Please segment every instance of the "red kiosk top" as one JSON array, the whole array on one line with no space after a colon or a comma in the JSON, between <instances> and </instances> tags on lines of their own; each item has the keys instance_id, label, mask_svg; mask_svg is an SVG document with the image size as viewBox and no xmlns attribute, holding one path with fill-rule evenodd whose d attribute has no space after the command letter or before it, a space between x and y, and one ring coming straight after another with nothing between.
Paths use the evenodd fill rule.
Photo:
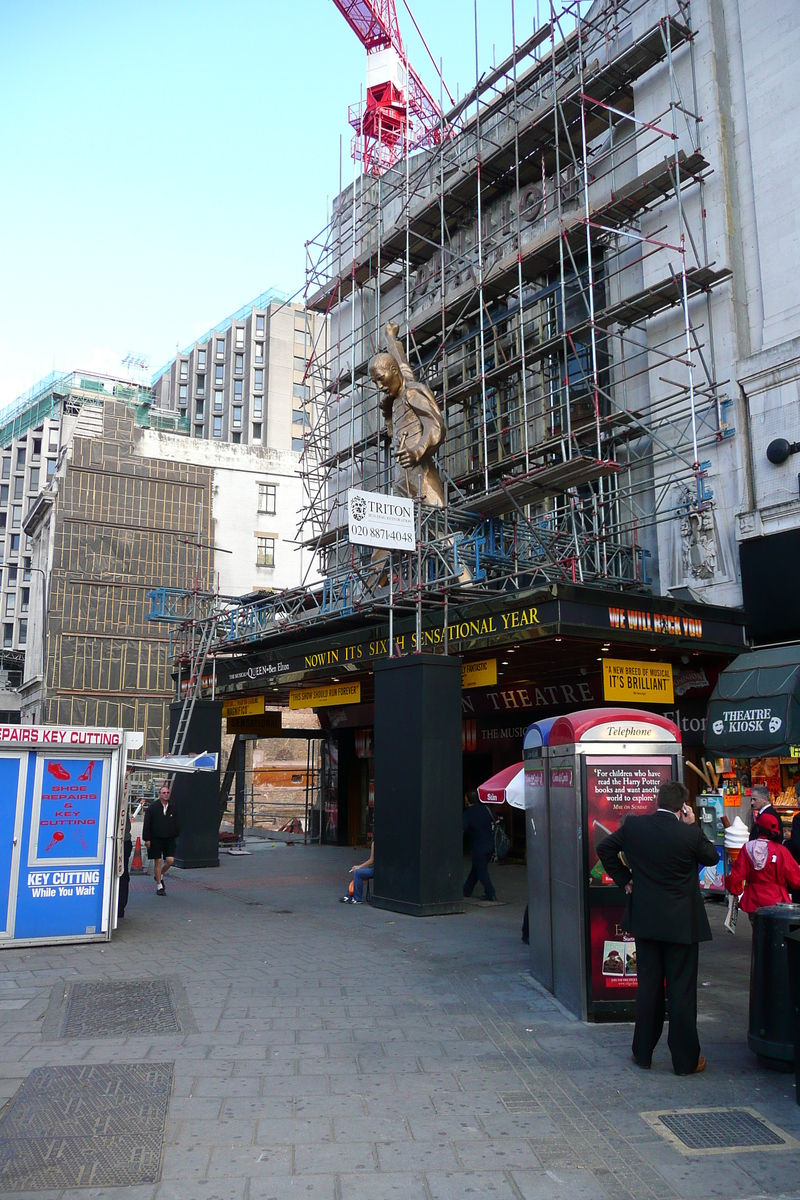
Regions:
<instances>
[{"instance_id":1,"label":"red kiosk top","mask_svg":"<svg viewBox=\"0 0 800 1200\"><path fill-rule=\"evenodd\" d=\"M581 710L559 717L552 726L549 737L549 746L596 741L670 741L681 742L681 734L678 726L663 716L642 710L618 707L606 707Z\"/></svg>"}]
</instances>

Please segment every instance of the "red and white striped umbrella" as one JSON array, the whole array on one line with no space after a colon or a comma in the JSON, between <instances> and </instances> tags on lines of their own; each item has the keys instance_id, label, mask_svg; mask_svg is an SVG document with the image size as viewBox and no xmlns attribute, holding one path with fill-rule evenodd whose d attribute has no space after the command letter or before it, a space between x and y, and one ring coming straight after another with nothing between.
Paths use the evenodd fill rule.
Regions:
<instances>
[{"instance_id":1,"label":"red and white striped umbrella","mask_svg":"<svg viewBox=\"0 0 800 1200\"><path fill-rule=\"evenodd\" d=\"M486 804L499 804L506 803L515 808L524 809L525 805L524 788L524 764L520 762L502 770L478 787L479 799Z\"/></svg>"}]
</instances>

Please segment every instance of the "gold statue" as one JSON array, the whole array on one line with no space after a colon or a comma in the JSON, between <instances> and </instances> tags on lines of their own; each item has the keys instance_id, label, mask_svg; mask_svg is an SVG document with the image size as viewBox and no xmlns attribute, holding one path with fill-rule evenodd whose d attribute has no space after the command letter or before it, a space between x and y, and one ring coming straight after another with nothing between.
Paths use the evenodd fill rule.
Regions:
<instances>
[{"instance_id":1,"label":"gold statue","mask_svg":"<svg viewBox=\"0 0 800 1200\"><path fill-rule=\"evenodd\" d=\"M419 497L429 505L444 506L443 485L432 456L445 439L446 429L439 406L427 385L416 380L398 336L399 328L395 322L387 322L385 328L388 351L375 354L369 365L370 376L384 394L380 403L386 426L392 440L394 456L394 495Z\"/></svg>"}]
</instances>

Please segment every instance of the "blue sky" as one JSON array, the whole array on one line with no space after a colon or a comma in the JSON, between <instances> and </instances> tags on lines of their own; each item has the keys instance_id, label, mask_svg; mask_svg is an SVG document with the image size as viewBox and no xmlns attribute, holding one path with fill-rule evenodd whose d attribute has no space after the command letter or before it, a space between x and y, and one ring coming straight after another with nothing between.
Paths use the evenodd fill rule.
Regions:
<instances>
[{"instance_id":1,"label":"blue sky","mask_svg":"<svg viewBox=\"0 0 800 1200\"><path fill-rule=\"evenodd\" d=\"M50 371L85 368L116 373L127 351L147 353L156 369L184 345L260 292L274 286L290 293L304 284L304 243L325 225L328 200L338 191L340 134L344 136L344 180L352 179L346 106L358 100L365 76L365 53L330 0L237 0L236 4L193 0L0 0L0 407ZM473 87L475 74L473 0L413 0L412 9L454 95ZM511 0L478 0L479 56L482 71L511 50ZM411 60L437 98L438 83L401 0L396 4ZM532 32L537 0L515 0L518 41ZM542 18L550 3L540 0Z\"/></svg>"}]
</instances>

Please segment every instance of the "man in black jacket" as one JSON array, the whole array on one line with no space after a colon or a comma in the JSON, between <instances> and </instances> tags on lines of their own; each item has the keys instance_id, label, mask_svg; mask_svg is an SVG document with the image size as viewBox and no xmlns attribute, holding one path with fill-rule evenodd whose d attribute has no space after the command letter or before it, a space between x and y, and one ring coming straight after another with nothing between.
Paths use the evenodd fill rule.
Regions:
<instances>
[{"instance_id":1,"label":"man in black jacket","mask_svg":"<svg viewBox=\"0 0 800 1200\"><path fill-rule=\"evenodd\" d=\"M176 841L180 831L175 807L170 798L170 788L166 783L160 788L159 797L147 808L144 819L142 835L148 850L148 857L154 861L154 873L158 896L164 897L166 893L162 877L174 863ZM162 857L165 864L162 870Z\"/></svg>"},{"instance_id":2,"label":"man in black jacket","mask_svg":"<svg viewBox=\"0 0 800 1200\"><path fill-rule=\"evenodd\" d=\"M480 881L484 889L484 899L490 901L496 900L495 891L488 873L488 867L494 848L492 819L486 806L480 802L477 792L471 792L470 797L471 804L464 811L462 820L463 830L469 832L472 861L472 867L463 887L464 897L471 897L476 882Z\"/></svg>"},{"instance_id":3,"label":"man in black jacket","mask_svg":"<svg viewBox=\"0 0 800 1200\"><path fill-rule=\"evenodd\" d=\"M668 1043L676 1075L688 1075L705 1069L706 1060L701 1054L697 1030L697 1001L698 943L712 938L699 887L699 866L717 864L717 850L706 838L687 804L688 789L679 781L667 781L659 788L657 813L646 816L628 816L620 828L596 848L606 873L629 895L622 927L636 938L637 968L636 1017L632 1048L634 1061L642 1068L650 1068L652 1055L662 1033L665 1014L665 979L669 1014Z\"/></svg>"},{"instance_id":4,"label":"man in black jacket","mask_svg":"<svg viewBox=\"0 0 800 1200\"><path fill-rule=\"evenodd\" d=\"M768 788L763 785L754 785L751 789L751 806L752 826L749 838L750 842L758 837L755 827L756 822L760 816L766 813L771 814L778 818L780 825L780 817L777 811L771 803L771 798Z\"/></svg>"}]
</instances>

